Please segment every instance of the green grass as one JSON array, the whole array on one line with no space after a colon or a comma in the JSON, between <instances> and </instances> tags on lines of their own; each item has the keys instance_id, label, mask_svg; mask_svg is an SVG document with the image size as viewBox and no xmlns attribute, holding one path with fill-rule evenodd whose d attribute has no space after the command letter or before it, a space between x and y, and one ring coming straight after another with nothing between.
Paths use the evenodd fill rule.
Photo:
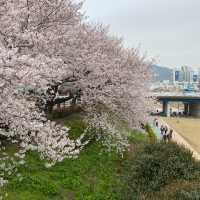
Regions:
<instances>
[{"instance_id":1,"label":"green grass","mask_svg":"<svg viewBox=\"0 0 200 200\"><path fill-rule=\"evenodd\" d=\"M71 160L67 159L60 163L58 163L53 167L47 170L44 165L45 161L41 161L38 154L35 152L28 152L25 159L26 160L26 164L22 166L18 167L18 173L22 174L23 179L20 183L19 180L16 176L10 176L8 185L1 190L0 194L9 195L4 199L11 200L74 200L72 199L81 200L110 200L117 199L117 193L113 190L118 184L119 178L118 178L121 166L122 158L114 152L108 153L98 142L93 142L83 151L81 153L78 159ZM57 121L71 128L70 133L70 138L78 138L86 126L82 119L82 115L73 115L64 119L58 119ZM146 135L135 131L129 130L128 132L130 141L135 143L147 141ZM16 149L16 145L9 145L6 151L9 155L13 155Z\"/></svg>"},{"instance_id":2,"label":"green grass","mask_svg":"<svg viewBox=\"0 0 200 200\"><path fill-rule=\"evenodd\" d=\"M7 200L55 200L90 199L98 200L109 199L115 199L115 195L112 190L112 186L113 187L117 180L117 174L119 161L119 157L114 153L109 154L103 151L101 147L97 144L92 144L83 152L81 154L78 159L74 160L69 160L67 159L63 162L49 169L44 168L44 162L41 161L36 153L29 153L26 158L26 165L19 168L19 172L21 173L24 178L20 183L16 177L12 177L9 181L9 183L5 189L4 187L4 192L8 193Z\"/></svg>"},{"instance_id":3,"label":"green grass","mask_svg":"<svg viewBox=\"0 0 200 200\"><path fill-rule=\"evenodd\" d=\"M71 139L77 139L83 132L86 127L87 126L83 120L83 117L81 115L77 115L78 114L74 115L69 116L71 117L65 118L64 125L68 127L70 127L69 135Z\"/></svg>"},{"instance_id":4,"label":"green grass","mask_svg":"<svg viewBox=\"0 0 200 200\"><path fill-rule=\"evenodd\" d=\"M143 143L148 141L148 135L146 133L142 133L138 131L134 131L132 130L128 132L129 134L128 138L131 143Z\"/></svg>"},{"instance_id":5,"label":"green grass","mask_svg":"<svg viewBox=\"0 0 200 200\"><path fill-rule=\"evenodd\" d=\"M13 156L14 154L14 152L15 154L18 148L18 145L17 144L13 144L9 145L5 144L3 145L6 146L6 152L9 156ZM2 157L3 150L2 152L0 149L0 157Z\"/></svg>"},{"instance_id":6,"label":"green grass","mask_svg":"<svg viewBox=\"0 0 200 200\"><path fill-rule=\"evenodd\" d=\"M41 161L38 154L35 152L29 152L26 156L26 164L18 168L18 173L22 174L23 179L20 183L16 176L10 176L8 185L0 191L0 194L9 194L5 199L10 200L74 200L72 199L81 200L102 200L117 199L113 190L114 186L117 184L118 177L117 179L121 158L116 153L112 152L110 153L106 152L100 144L94 142L87 147L80 155L78 159L73 160L67 159L60 163L58 163L53 167L47 170L44 166L45 161ZM86 126L80 115L74 115L63 120L59 120L59 122L71 127L70 132L70 138L77 138L83 131ZM16 149L16 145L9 145L6 151L9 155L13 155Z\"/></svg>"},{"instance_id":7,"label":"green grass","mask_svg":"<svg viewBox=\"0 0 200 200\"><path fill-rule=\"evenodd\" d=\"M157 200L162 199L170 200L177 199L199 199L200 195L200 188L199 179L194 178L199 176L199 164L193 164L192 156L176 145L170 144L160 143L155 140L153 131L147 128L148 133L141 133L138 131L134 131L129 128L125 122L119 123L120 130L127 132L130 144L129 152L125 153L123 160L117 153L113 152L108 153L98 142L94 142L88 145L81 153L77 159L67 159L60 163L49 169L45 169L45 162L40 159L38 153L34 152L28 152L25 159L26 165L19 165L17 173L9 177L9 183L0 192L0 194L7 195L6 200L116 200L139 199ZM63 119L57 119L58 122L71 128L69 133L71 138L77 138L85 130L86 126L81 115L73 115ZM17 145L7 145L6 153L11 156L16 152ZM23 179L21 183L16 175L18 173L22 174ZM129 182L128 189L124 188Z\"/></svg>"}]
</instances>

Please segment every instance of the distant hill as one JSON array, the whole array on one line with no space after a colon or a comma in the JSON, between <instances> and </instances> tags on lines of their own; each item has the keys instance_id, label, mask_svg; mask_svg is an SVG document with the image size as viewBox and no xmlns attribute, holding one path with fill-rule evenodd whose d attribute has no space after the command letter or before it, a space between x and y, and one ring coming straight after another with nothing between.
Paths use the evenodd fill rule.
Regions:
<instances>
[{"instance_id":1,"label":"distant hill","mask_svg":"<svg viewBox=\"0 0 200 200\"><path fill-rule=\"evenodd\" d=\"M155 78L153 79L156 81L160 81L169 80L171 83L173 80L173 70L169 68L155 65L152 65L152 70Z\"/></svg>"}]
</instances>

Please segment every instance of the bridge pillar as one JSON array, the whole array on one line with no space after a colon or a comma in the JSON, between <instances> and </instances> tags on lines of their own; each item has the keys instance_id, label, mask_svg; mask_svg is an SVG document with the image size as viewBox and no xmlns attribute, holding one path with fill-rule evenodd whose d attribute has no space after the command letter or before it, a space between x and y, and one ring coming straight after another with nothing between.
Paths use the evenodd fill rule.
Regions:
<instances>
[{"instance_id":1,"label":"bridge pillar","mask_svg":"<svg viewBox=\"0 0 200 200\"><path fill-rule=\"evenodd\" d=\"M184 113L185 115L189 115L189 111L190 113L189 109L190 107L188 103L184 103Z\"/></svg>"},{"instance_id":2,"label":"bridge pillar","mask_svg":"<svg viewBox=\"0 0 200 200\"><path fill-rule=\"evenodd\" d=\"M192 116L200 118L200 103L192 103L194 104L190 104L189 107L189 114Z\"/></svg>"},{"instance_id":3,"label":"bridge pillar","mask_svg":"<svg viewBox=\"0 0 200 200\"><path fill-rule=\"evenodd\" d=\"M163 112L164 116L169 117L170 116L170 112L169 103L167 102L163 102Z\"/></svg>"}]
</instances>

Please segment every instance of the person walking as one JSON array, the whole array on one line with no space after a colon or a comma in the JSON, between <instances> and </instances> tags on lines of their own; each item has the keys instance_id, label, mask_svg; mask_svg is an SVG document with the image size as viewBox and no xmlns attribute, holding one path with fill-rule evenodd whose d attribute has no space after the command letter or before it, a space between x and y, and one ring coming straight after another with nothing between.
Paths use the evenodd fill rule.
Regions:
<instances>
[{"instance_id":1,"label":"person walking","mask_svg":"<svg viewBox=\"0 0 200 200\"><path fill-rule=\"evenodd\" d=\"M164 142L167 142L168 140L168 127L167 126L163 126L163 138Z\"/></svg>"},{"instance_id":2,"label":"person walking","mask_svg":"<svg viewBox=\"0 0 200 200\"><path fill-rule=\"evenodd\" d=\"M153 123L154 127L157 119L155 118L154 118Z\"/></svg>"},{"instance_id":3,"label":"person walking","mask_svg":"<svg viewBox=\"0 0 200 200\"><path fill-rule=\"evenodd\" d=\"M167 142L167 135L164 131L163 137L163 141L166 142Z\"/></svg>"},{"instance_id":4,"label":"person walking","mask_svg":"<svg viewBox=\"0 0 200 200\"><path fill-rule=\"evenodd\" d=\"M161 135L165 134L164 133L165 128L164 127L162 124L160 128Z\"/></svg>"},{"instance_id":5,"label":"person walking","mask_svg":"<svg viewBox=\"0 0 200 200\"><path fill-rule=\"evenodd\" d=\"M157 119L155 123L155 124L158 129L159 124Z\"/></svg>"},{"instance_id":6,"label":"person walking","mask_svg":"<svg viewBox=\"0 0 200 200\"><path fill-rule=\"evenodd\" d=\"M167 125L166 127L165 125L164 130L164 131L167 136L168 129Z\"/></svg>"},{"instance_id":7,"label":"person walking","mask_svg":"<svg viewBox=\"0 0 200 200\"><path fill-rule=\"evenodd\" d=\"M140 122L140 126L142 130L145 130L145 124L142 122Z\"/></svg>"},{"instance_id":8,"label":"person walking","mask_svg":"<svg viewBox=\"0 0 200 200\"><path fill-rule=\"evenodd\" d=\"M168 140L171 141L173 136L173 129L170 129L168 136Z\"/></svg>"}]
</instances>

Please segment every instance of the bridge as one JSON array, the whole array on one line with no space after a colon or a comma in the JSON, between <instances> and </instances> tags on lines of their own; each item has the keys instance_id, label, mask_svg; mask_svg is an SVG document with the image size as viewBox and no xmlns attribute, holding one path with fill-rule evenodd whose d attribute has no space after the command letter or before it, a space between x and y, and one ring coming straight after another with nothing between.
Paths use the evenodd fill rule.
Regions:
<instances>
[{"instance_id":1,"label":"bridge","mask_svg":"<svg viewBox=\"0 0 200 200\"><path fill-rule=\"evenodd\" d=\"M162 94L156 94L154 95L158 101L162 103L163 107L163 114L166 116L170 116L170 108L169 104L172 102L182 102L184 105L184 114L187 115L200 118L200 93L188 93L190 94L185 93L181 93L175 94L171 93L166 93Z\"/></svg>"}]
</instances>

